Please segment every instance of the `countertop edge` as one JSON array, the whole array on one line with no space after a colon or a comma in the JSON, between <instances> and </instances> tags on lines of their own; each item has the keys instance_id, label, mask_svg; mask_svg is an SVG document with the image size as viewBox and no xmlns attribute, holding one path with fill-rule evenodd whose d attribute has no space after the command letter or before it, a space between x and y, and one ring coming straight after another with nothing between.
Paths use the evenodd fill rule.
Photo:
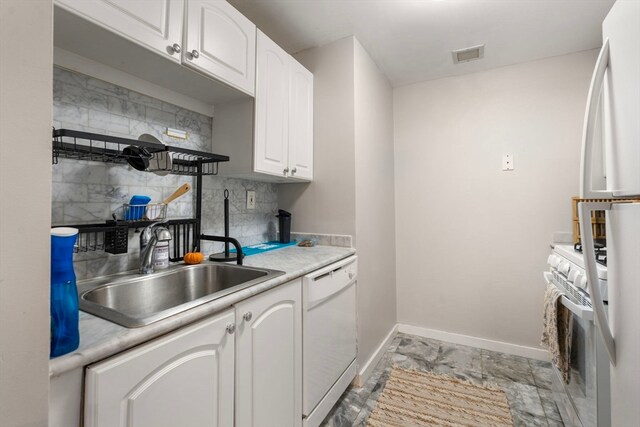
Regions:
<instances>
[{"instance_id":1,"label":"countertop edge","mask_svg":"<svg viewBox=\"0 0 640 427\"><path fill-rule=\"evenodd\" d=\"M294 271L287 272L283 275L193 308L181 313L140 328L130 328L121 327L120 333L114 332L114 336L100 344L50 360L49 365L49 377L56 377L73 370L118 354L143 343L151 340L220 312L243 300L276 287L282 284L301 277L311 272L348 257L356 253L354 248L339 248L344 250L317 263L313 263ZM95 318L103 322L114 325L106 320ZM272 268L265 264L264 268Z\"/></svg>"}]
</instances>

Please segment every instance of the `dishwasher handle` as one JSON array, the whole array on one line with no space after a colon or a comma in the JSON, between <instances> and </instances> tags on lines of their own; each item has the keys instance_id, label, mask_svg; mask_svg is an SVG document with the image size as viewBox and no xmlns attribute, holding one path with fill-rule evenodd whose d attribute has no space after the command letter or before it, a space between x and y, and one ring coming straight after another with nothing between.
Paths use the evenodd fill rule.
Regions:
<instances>
[{"instance_id":1,"label":"dishwasher handle","mask_svg":"<svg viewBox=\"0 0 640 427\"><path fill-rule=\"evenodd\" d=\"M304 298L307 309L311 309L343 291L345 289L353 285L356 279L357 273L357 265L355 261L349 259L349 262L345 262L333 265L304 277Z\"/></svg>"}]
</instances>

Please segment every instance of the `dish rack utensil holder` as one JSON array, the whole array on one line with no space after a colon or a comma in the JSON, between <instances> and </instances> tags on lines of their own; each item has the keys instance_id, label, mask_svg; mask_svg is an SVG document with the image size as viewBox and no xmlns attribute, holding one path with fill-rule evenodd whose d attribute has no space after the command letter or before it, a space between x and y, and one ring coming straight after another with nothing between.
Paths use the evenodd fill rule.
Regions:
<instances>
[{"instance_id":1,"label":"dish rack utensil holder","mask_svg":"<svg viewBox=\"0 0 640 427\"><path fill-rule=\"evenodd\" d=\"M103 251L113 254L122 254L128 252L129 230L145 227L155 222L162 221L168 228L172 235L170 243L170 262L182 261L184 254L200 246L202 206L202 175L217 175L219 162L230 161L227 156L125 138L65 129L53 129L52 163L57 164L59 158L96 161L110 163L125 164L134 156L122 152L127 147L133 146L143 148L152 156L145 172L162 171L177 175L192 176L196 178L195 191L196 195L195 218L165 220L167 206L163 204L131 205L125 204L122 208L122 214L104 223L72 225L65 226L77 228L79 232L77 243L74 249L76 253L95 251ZM167 157L172 160L163 162Z\"/></svg>"},{"instance_id":2,"label":"dish rack utensil holder","mask_svg":"<svg viewBox=\"0 0 640 427\"><path fill-rule=\"evenodd\" d=\"M142 220L145 221L149 220L156 221L160 221L166 219L167 205L163 203L150 203L148 204L141 205L124 204L121 209L121 212L116 213L116 217L118 217L122 220L129 221L138 221Z\"/></svg>"},{"instance_id":3,"label":"dish rack utensil holder","mask_svg":"<svg viewBox=\"0 0 640 427\"><path fill-rule=\"evenodd\" d=\"M129 230L134 227L130 221L110 220L105 223L91 224L69 225L69 227L77 228L79 232L77 241L73 252L78 253L96 251L102 251L113 254L122 254L128 252ZM199 220L192 218L171 220L164 222L172 235L172 239L169 243L169 261L174 262L181 261L184 254L193 250L195 246L199 246ZM141 228L158 221L138 221L135 225Z\"/></svg>"},{"instance_id":4,"label":"dish rack utensil holder","mask_svg":"<svg viewBox=\"0 0 640 427\"><path fill-rule=\"evenodd\" d=\"M72 225L79 230L78 238L74 247L74 253L97 251L101 250L113 254L117 254L126 253L128 249L128 233L129 225L124 221L113 221L109 220L104 224L90 224Z\"/></svg>"}]
</instances>

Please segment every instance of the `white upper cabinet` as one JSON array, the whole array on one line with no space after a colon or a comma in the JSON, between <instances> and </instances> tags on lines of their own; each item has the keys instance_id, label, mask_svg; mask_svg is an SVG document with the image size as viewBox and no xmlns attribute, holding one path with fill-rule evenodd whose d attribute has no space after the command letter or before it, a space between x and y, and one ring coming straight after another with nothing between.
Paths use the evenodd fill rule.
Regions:
<instances>
[{"instance_id":1,"label":"white upper cabinet","mask_svg":"<svg viewBox=\"0 0 640 427\"><path fill-rule=\"evenodd\" d=\"M234 426L234 335L227 332L227 327L234 322L234 310L228 310L221 314L88 367L86 373L84 427L117 427Z\"/></svg>"},{"instance_id":2,"label":"white upper cabinet","mask_svg":"<svg viewBox=\"0 0 640 427\"><path fill-rule=\"evenodd\" d=\"M138 53L130 47L105 35L99 37L90 29L85 29L81 35L73 29L62 28L69 23L59 13L55 22L57 43L63 48L119 69L124 66L124 71L173 90L180 86L185 77L198 83L198 78L187 74L207 76L251 96L255 94L256 26L224 0L55 0L55 4L73 14L100 26L138 46L142 46L189 68L197 70L198 74L192 73L184 67L187 76L162 64L158 65L154 59ZM221 100L234 98L222 93ZM186 90L190 96L193 90ZM199 86L194 91L202 91ZM209 95L201 95L207 100Z\"/></svg>"},{"instance_id":3,"label":"white upper cabinet","mask_svg":"<svg viewBox=\"0 0 640 427\"><path fill-rule=\"evenodd\" d=\"M289 114L289 164L291 177L312 180L313 176L313 74L296 61L292 59L290 63L290 91Z\"/></svg>"},{"instance_id":4,"label":"white upper cabinet","mask_svg":"<svg viewBox=\"0 0 640 427\"><path fill-rule=\"evenodd\" d=\"M258 30L257 45L257 70L255 104L254 171L282 177L289 181L292 179L311 180L313 176L313 75L264 34Z\"/></svg>"},{"instance_id":5,"label":"white upper cabinet","mask_svg":"<svg viewBox=\"0 0 640 427\"><path fill-rule=\"evenodd\" d=\"M255 93L255 78L256 26L228 3L222 0L187 0L186 7L186 23L183 60L186 65L204 73L214 75L219 79L251 95Z\"/></svg>"},{"instance_id":6,"label":"white upper cabinet","mask_svg":"<svg viewBox=\"0 0 640 427\"><path fill-rule=\"evenodd\" d=\"M158 0L154 1L144 0L56 0L56 4L63 7L129 39L177 62L181 61L180 53L183 36L183 26L184 0Z\"/></svg>"},{"instance_id":7,"label":"white upper cabinet","mask_svg":"<svg viewBox=\"0 0 640 427\"><path fill-rule=\"evenodd\" d=\"M302 426L302 320L301 301L302 295L301 280L299 279L236 304L236 399L235 403L236 419L236 426L249 427L273 426L283 427Z\"/></svg>"},{"instance_id":8,"label":"white upper cabinet","mask_svg":"<svg viewBox=\"0 0 640 427\"><path fill-rule=\"evenodd\" d=\"M264 34L258 30L257 45L257 69L255 111L254 167L256 172L263 172L284 177L288 176L288 139L289 127L288 123L289 103L289 76L290 56L281 48Z\"/></svg>"}]
</instances>

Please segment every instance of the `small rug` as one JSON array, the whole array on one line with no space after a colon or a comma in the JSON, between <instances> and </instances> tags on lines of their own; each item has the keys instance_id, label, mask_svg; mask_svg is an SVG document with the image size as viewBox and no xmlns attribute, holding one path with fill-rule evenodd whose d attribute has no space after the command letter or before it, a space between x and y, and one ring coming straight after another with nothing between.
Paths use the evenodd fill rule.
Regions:
<instances>
[{"instance_id":1,"label":"small rug","mask_svg":"<svg viewBox=\"0 0 640 427\"><path fill-rule=\"evenodd\" d=\"M394 367L383 391L377 400L376 405L368 420L367 426L372 427L407 426L489 426L493 427L514 425L505 392L500 388L477 385L445 375L403 369Z\"/></svg>"}]
</instances>

